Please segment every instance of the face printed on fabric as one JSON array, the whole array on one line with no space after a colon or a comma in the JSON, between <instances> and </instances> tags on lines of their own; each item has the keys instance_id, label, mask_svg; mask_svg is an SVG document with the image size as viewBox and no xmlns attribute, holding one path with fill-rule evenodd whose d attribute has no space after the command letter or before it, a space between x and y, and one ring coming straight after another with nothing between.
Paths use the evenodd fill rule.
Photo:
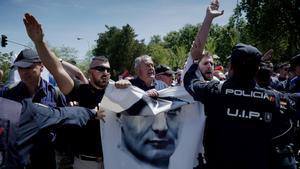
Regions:
<instances>
[{"instance_id":1,"label":"face printed on fabric","mask_svg":"<svg viewBox=\"0 0 300 169\"><path fill-rule=\"evenodd\" d=\"M150 79L154 79L155 75L155 71L154 64L152 60L152 59L148 58L150 59L144 59L140 64L138 70L138 74L140 79L144 81L148 81Z\"/></svg>"},{"instance_id":2,"label":"face printed on fabric","mask_svg":"<svg viewBox=\"0 0 300 169\"><path fill-rule=\"evenodd\" d=\"M174 152L177 144L179 128L181 124L180 120L180 114L181 108L179 108L166 112L159 113L155 116L130 116L122 115L121 118L122 132L122 136L124 143L127 148L136 158L155 166L168 166L170 157Z\"/></svg>"},{"instance_id":3,"label":"face printed on fabric","mask_svg":"<svg viewBox=\"0 0 300 169\"><path fill-rule=\"evenodd\" d=\"M40 63L36 63L32 64L30 67L24 68L18 67L18 72L22 81L26 84L31 84L39 80L40 77L43 69L43 65Z\"/></svg>"},{"instance_id":4,"label":"face printed on fabric","mask_svg":"<svg viewBox=\"0 0 300 169\"><path fill-rule=\"evenodd\" d=\"M90 68L90 79L92 84L95 85L94 87L102 89L106 87L108 84L110 77L110 66L109 62L97 61L97 65L92 68Z\"/></svg>"},{"instance_id":5,"label":"face printed on fabric","mask_svg":"<svg viewBox=\"0 0 300 169\"><path fill-rule=\"evenodd\" d=\"M205 80L211 80L213 79L213 75L214 65L213 58L210 56L204 56L199 63L199 68Z\"/></svg>"}]
</instances>

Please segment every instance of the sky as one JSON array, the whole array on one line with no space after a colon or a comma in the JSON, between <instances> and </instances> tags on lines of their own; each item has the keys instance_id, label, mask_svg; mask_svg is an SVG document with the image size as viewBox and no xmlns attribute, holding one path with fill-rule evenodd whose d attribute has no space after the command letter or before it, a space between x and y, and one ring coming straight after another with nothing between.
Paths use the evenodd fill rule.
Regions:
<instances>
[{"instance_id":1,"label":"sky","mask_svg":"<svg viewBox=\"0 0 300 169\"><path fill-rule=\"evenodd\" d=\"M146 44L150 40L151 36L156 35L164 36L171 31L177 31L185 25L201 23L205 15L207 6L211 0L0 0L0 34L6 35L9 40L31 46L32 44L27 34L22 20L24 13L28 12L35 16L41 24L45 35L44 40L54 47L59 47L63 46L68 47L75 48L78 52L79 57L85 56L86 52L95 45L98 38L98 34L106 31L105 25L121 27L127 24L132 25L139 40L145 39ZM229 17L233 14L233 10L236 5L236 0L220 0L220 9L225 10L224 15L215 19L214 22L220 25L227 25ZM24 47L10 43L4 48L0 47L0 52L3 53L14 51L17 55ZM83 38L78 41L77 38Z\"/></svg>"}]
</instances>

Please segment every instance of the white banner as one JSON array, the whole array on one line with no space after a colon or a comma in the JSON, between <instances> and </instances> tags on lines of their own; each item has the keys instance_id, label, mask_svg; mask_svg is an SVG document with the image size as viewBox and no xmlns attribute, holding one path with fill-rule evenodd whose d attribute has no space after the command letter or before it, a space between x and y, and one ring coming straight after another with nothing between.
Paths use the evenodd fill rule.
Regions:
<instances>
[{"instance_id":1,"label":"white banner","mask_svg":"<svg viewBox=\"0 0 300 169\"><path fill-rule=\"evenodd\" d=\"M148 97L144 91L132 86L127 89L116 89L111 83L106 90L106 93L100 105L106 110L105 122L101 122L101 132L105 169L193 169L198 163L197 159L198 153L203 151L202 145L203 131L205 120L203 109L203 105L193 101L183 87L175 87L169 88L159 91L159 98L155 99Z\"/></svg>"}]
</instances>

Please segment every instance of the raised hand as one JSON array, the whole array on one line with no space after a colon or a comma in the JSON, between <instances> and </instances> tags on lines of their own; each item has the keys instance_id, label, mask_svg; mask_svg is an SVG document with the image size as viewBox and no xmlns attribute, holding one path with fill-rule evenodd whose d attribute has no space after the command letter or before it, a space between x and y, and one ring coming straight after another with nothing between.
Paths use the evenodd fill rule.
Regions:
<instances>
[{"instance_id":1,"label":"raised hand","mask_svg":"<svg viewBox=\"0 0 300 169\"><path fill-rule=\"evenodd\" d=\"M147 95L151 97L158 97L159 95L158 91L155 89L151 89L147 91L146 90Z\"/></svg>"},{"instance_id":2,"label":"raised hand","mask_svg":"<svg viewBox=\"0 0 300 169\"><path fill-rule=\"evenodd\" d=\"M212 0L211 4L208 6L207 11L207 16L209 16L213 18L217 17L221 15L223 15L224 11L225 10L219 11L219 0Z\"/></svg>"},{"instance_id":3,"label":"raised hand","mask_svg":"<svg viewBox=\"0 0 300 169\"><path fill-rule=\"evenodd\" d=\"M43 31L41 25L36 19L35 17L28 13L27 12L24 16L23 21L26 28L27 33L28 35L34 43L38 42L43 41L43 35L44 37Z\"/></svg>"},{"instance_id":4,"label":"raised hand","mask_svg":"<svg viewBox=\"0 0 300 169\"><path fill-rule=\"evenodd\" d=\"M101 121L105 122L104 118L106 115L105 114L105 110L98 105L95 109L96 111L96 115L95 119L99 120L103 120Z\"/></svg>"},{"instance_id":5,"label":"raised hand","mask_svg":"<svg viewBox=\"0 0 300 169\"><path fill-rule=\"evenodd\" d=\"M131 84L129 80L120 80L116 82L115 83L116 88L123 89L128 88Z\"/></svg>"}]
</instances>

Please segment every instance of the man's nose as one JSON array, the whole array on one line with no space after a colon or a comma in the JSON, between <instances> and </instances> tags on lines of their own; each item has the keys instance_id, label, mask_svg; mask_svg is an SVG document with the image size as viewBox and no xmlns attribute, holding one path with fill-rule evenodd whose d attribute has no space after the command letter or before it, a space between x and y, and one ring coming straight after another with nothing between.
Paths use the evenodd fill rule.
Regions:
<instances>
[{"instance_id":1,"label":"man's nose","mask_svg":"<svg viewBox=\"0 0 300 169\"><path fill-rule=\"evenodd\" d=\"M159 135L161 137L166 135L168 128L166 117L166 114L164 112L160 112L162 113L157 114L152 125L152 127L153 131Z\"/></svg>"}]
</instances>

